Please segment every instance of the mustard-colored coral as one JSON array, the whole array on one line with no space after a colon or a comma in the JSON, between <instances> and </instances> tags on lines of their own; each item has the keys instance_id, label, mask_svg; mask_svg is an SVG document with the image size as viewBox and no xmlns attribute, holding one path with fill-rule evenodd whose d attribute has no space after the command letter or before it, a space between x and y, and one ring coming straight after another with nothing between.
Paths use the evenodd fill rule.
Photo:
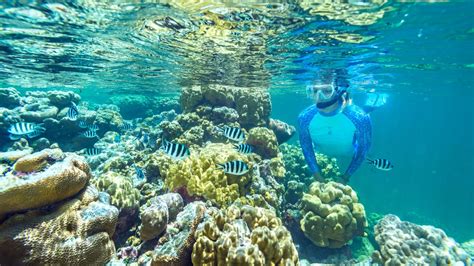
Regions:
<instances>
[{"instance_id":1,"label":"mustard-colored coral","mask_svg":"<svg viewBox=\"0 0 474 266\"><path fill-rule=\"evenodd\" d=\"M18 172L23 172L28 173L41 170L47 166L49 161L59 160L64 158L65 156L60 149L46 149L39 152L33 154L27 155L18 159L14 166L14 170Z\"/></svg>"},{"instance_id":2,"label":"mustard-colored coral","mask_svg":"<svg viewBox=\"0 0 474 266\"><path fill-rule=\"evenodd\" d=\"M26 213L13 215L0 225L0 265L104 265L115 255L115 246L112 240L118 216L118 210L114 207L98 201L98 192L94 187L90 186L74 198L51 206L47 209L33 210ZM23 195L24 200L32 196Z\"/></svg>"},{"instance_id":3,"label":"mustard-colored coral","mask_svg":"<svg viewBox=\"0 0 474 266\"><path fill-rule=\"evenodd\" d=\"M232 205L224 211L214 208L209 208L207 218L204 222L200 224L195 234L196 242L194 245L192 255L192 261L194 265L298 265L298 255L289 232L281 223L280 219L276 217L275 213L266 209L246 205L242 206Z\"/></svg>"},{"instance_id":4,"label":"mustard-colored coral","mask_svg":"<svg viewBox=\"0 0 474 266\"><path fill-rule=\"evenodd\" d=\"M22 157L24 158L29 157L22 161L18 160L17 164L21 162L20 170L26 170L37 169L38 165L33 163L40 163L43 168L42 172L31 174L24 176L18 176L13 172L6 173L1 179L0 184L0 215L23 210L45 206L54 203L72 196L79 192L84 187L91 177L89 167L82 157L75 155L69 154L62 160L54 161L51 157L50 160L42 160L47 152L40 152ZM57 153L63 155L61 151L57 149ZM40 160L35 160L38 158L43 158Z\"/></svg>"},{"instance_id":5,"label":"mustard-colored coral","mask_svg":"<svg viewBox=\"0 0 474 266\"><path fill-rule=\"evenodd\" d=\"M99 189L99 190L107 192L111 197L111 204L121 209L124 208L135 208L139 206L139 202L141 197L140 191L133 187L132 180L128 177L122 176L114 172L109 171L101 175L96 179L91 180Z\"/></svg>"},{"instance_id":6,"label":"mustard-colored coral","mask_svg":"<svg viewBox=\"0 0 474 266\"><path fill-rule=\"evenodd\" d=\"M256 153L260 155L265 159L277 157L279 153L279 149L277 139L275 133L271 130L267 128L263 127L258 127L250 129L248 136L247 143L253 146Z\"/></svg>"},{"instance_id":7,"label":"mustard-colored coral","mask_svg":"<svg viewBox=\"0 0 474 266\"><path fill-rule=\"evenodd\" d=\"M313 182L310 187L309 192L304 194L301 203L301 210L304 216L301 222L301 228L307 238L308 238L316 245L322 247L339 248L347 244L353 237L364 235L364 229L367 225L364 208L362 204L358 203L357 193L349 186L334 182L323 183L317 182Z\"/></svg>"},{"instance_id":8,"label":"mustard-colored coral","mask_svg":"<svg viewBox=\"0 0 474 266\"><path fill-rule=\"evenodd\" d=\"M224 205L229 204L239 197L245 194L244 186L250 179L249 174L238 176L234 176L226 174L221 170L216 167L216 163L223 163L233 160L242 160L247 163L250 163L246 156L237 152L231 144L211 143L199 150L195 150L191 151L191 155L186 159L173 161L165 156L161 155L155 156L154 159L162 161L160 170L160 174L165 178L165 185L169 188L173 190L181 187L185 187L190 195L203 197L219 205ZM168 163L163 162L168 160Z\"/></svg>"}]
</instances>

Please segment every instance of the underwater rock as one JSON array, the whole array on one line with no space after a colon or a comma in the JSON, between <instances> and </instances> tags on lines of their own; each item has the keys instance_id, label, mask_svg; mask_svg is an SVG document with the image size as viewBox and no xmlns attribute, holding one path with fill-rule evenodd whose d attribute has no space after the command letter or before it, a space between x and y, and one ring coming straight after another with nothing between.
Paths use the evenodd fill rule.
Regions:
<instances>
[{"instance_id":1,"label":"underwater rock","mask_svg":"<svg viewBox=\"0 0 474 266\"><path fill-rule=\"evenodd\" d=\"M3 107L11 109L16 107L20 105L21 103L21 97L19 92L14 88L0 88L0 107Z\"/></svg>"},{"instance_id":2,"label":"underwater rock","mask_svg":"<svg viewBox=\"0 0 474 266\"><path fill-rule=\"evenodd\" d=\"M367 225L364 208L362 204L358 203L358 198L356 192L349 186L331 181L327 183L313 182L310 186L308 193L304 193L300 208L304 218L300 221L301 229L304 233L315 245L320 247L339 248L345 245L356 236L364 236L364 229Z\"/></svg>"},{"instance_id":3,"label":"underwater rock","mask_svg":"<svg viewBox=\"0 0 474 266\"><path fill-rule=\"evenodd\" d=\"M168 193L163 195L158 196L151 199L145 204L140 207L140 213L141 225L139 228L139 234L141 239L145 241L153 239L160 235L166 228L168 222L175 219L177 214L182 210L184 203L182 197L177 193Z\"/></svg>"},{"instance_id":4,"label":"underwater rock","mask_svg":"<svg viewBox=\"0 0 474 266\"><path fill-rule=\"evenodd\" d=\"M200 105L215 107L228 107L236 110L239 116L238 123L245 128L250 128L258 126L264 126L268 124L271 110L271 104L269 92L265 89L259 88L250 88L227 86L213 84L206 86L195 86L184 88L181 95L180 100L181 107L184 112L192 112Z\"/></svg>"},{"instance_id":5,"label":"underwater rock","mask_svg":"<svg viewBox=\"0 0 474 266\"><path fill-rule=\"evenodd\" d=\"M262 158L267 159L277 157L280 151L279 150L277 139L273 131L267 128L261 127L257 127L250 129L247 140L247 143L254 147L254 152L262 156Z\"/></svg>"},{"instance_id":6,"label":"underwater rock","mask_svg":"<svg viewBox=\"0 0 474 266\"><path fill-rule=\"evenodd\" d=\"M115 246L111 239L114 232L118 214L118 210L114 207L98 201L98 192L94 187L89 186L74 198L50 206L46 209L28 211L24 214L13 215L0 225L0 264L5 265L104 265L115 253ZM24 199L30 198L38 199L31 195L23 195Z\"/></svg>"},{"instance_id":7,"label":"underwater rock","mask_svg":"<svg viewBox=\"0 0 474 266\"><path fill-rule=\"evenodd\" d=\"M277 138L279 144L281 144L287 141L295 134L296 130L296 128L282 121L275 119L270 118L270 121L268 126L275 134Z\"/></svg>"},{"instance_id":8,"label":"underwater rock","mask_svg":"<svg viewBox=\"0 0 474 266\"><path fill-rule=\"evenodd\" d=\"M32 153L34 151L30 148L27 149L15 150L4 152L0 152L0 162L7 162L12 163L23 157Z\"/></svg>"},{"instance_id":9,"label":"underwater rock","mask_svg":"<svg viewBox=\"0 0 474 266\"><path fill-rule=\"evenodd\" d=\"M402 221L395 215L386 215L375 227L375 238L380 248L372 256L375 262L387 265L456 265L461 262L465 265L471 265L471 260L469 255L453 239L448 237L443 230L430 226L421 226L410 222Z\"/></svg>"},{"instance_id":10,"label":"underwater rock","mask_svg":"<svg viewBox=\"0 0 474 266\"><path fill-rule=\"evenodd\" d=\"M3 132L7 132L7 131L11 124L13 124L21 121L21 119L19 115L16 111L10 110L6 108L0 107L0 131ZM9 139L6 135L4 138L5 141Z\"/></svg>"},{"instance_id":11,"label":"underwater rock","mask_svg":"<svg viewBox=\"0 0 474 266\"><path fill-rule=\"evenodd\" d=\"M298 264L298 255L291 236L287 229L283 226L280 219L272 211L262 208L245 205L240 207L235 205L232 205L225 210L220 210L213 207L208 208L205 219L198 227L195 234L196 242L193 247L192 258L193 265L294 265Z\"/></svg>"},{"instance_id":12,"label":"underwater rock","mask_svg":"<svg viewBox=\"0 0 474 266\"><path fill-rule=\"evenodd\" d=\"M22 174L11 172L0 178L0 210L0 215L45 206L54 203L72 196L78 193L87 183L91 177L89 167L82 157L72 154L63 155L60 150L44 150L44 151L24 156L15 163L14 168L18 171L26 172L42 170L40 171L27 174Z\"/></svg>"},{"instance_id":13,"label":"underwater rock","mask_svg":"<svg viewBox=\"0 0 474 266\"><path fill-rule=\"evenodd\" d=\"M33 99L29 99L25 101L28 102L21 107L15 109L19 114L21 118L25 121L31 122L42 123L44 119L49 118L55 118L59 111L58 107L51 105L48 99L44 98L35 98Z\"/></svg>"},{"instance_id":14,"label":"underwater rock","mask_svg":"<svg viewBox=\"0 0 474 266\"><path fill-rule=\"evenodd\" d=\"M204 217L206 208L204 202L196 201L185 206L183 210L178 214L174 223L169 225L165 235L159 239L158 244L152 252L152 260L151 265L191 265L191 254L193 246L195 242L195 233L198 225Z\"/></svg>"}]
</instances>

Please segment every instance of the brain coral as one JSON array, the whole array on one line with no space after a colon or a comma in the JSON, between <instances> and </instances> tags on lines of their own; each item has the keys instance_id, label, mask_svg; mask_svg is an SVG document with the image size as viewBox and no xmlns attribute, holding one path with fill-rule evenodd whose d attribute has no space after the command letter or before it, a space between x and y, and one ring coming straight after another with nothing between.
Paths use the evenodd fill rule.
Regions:
<instances>
[{"instance_id":1,"label":"brain coral","mask_svg":"<svg viewBox=\"0 0 474 266\"><path fill-rule=\"evenodd\" d=\"M26 213L12 216L0 225L0 264L5 265L103 265L115 254L115 246L111 239L117 222L118 210L114 207L98 201L98 191L90 186L73 199L53 205L47 209L33 210Z\"/></svg>"},{"instance_id":2,"label":"brain coral","mask_svg":"<svg viewBox=\"0 0 474 266\"><path fill-rule=\"evenodd\" d=\"M447 237L445 233L440 229L430 226L422 226L400 220L396 215L386 215L375 227L375 238L381 250L373 253L374 261L386 265L471 265L471 260L469 255L451 238Z\"/></svg>"},{"instance_id":3,"label":"brain coral","mask_svg":"<svg viewBox=\"0 0 474 266\"><path fill-rule=\"evenodd\" d=\"M301 211L304 216L300 223L305 236L311 240L316 246L334 248L338 248L343 246L349 242L353 237L364 235L364 229L367 225L364 208L362 204L358 203L358 199L357 195L350 186L345 185L331 181L327 183L313 182L310 186L309 192L304 194L300 204Z\"/></svg>"},{"instance_id":4,"label":"brain coral","mask_svg":"<svg viewBox=\"0 0 474 266\"><path fill-rule=\"evenodd\" d=\"M89 168L87 164L82 157L72 154L65 155L58 149L46 150L36 153L24 156L17 161L14 168L20 171L43 170L40 172L35 172L25 175L18 175L14 172L10 172L4 175L0 180L1 187L0 188L0 215L23 210L45 206L54 203L72 196L78 193L87 183L91 176Z\"/></svg>"},{"instance_id":5,"label":"brain coral","mask_svg":"<svg viewBox=\"0 0 474 266\"><path fill-rule=\"evenodd\" d=\"M280 219L276 217L275 213L266 209L245 205L241 207L232 205L224 211L212 207L208 209L208 214L205 220L199 225L195 234L196 242L194 245L192 255L192 261L194 265L294 265L298 264L298 255L289 232L282 224Z\"/></svg>"}]
</instances>

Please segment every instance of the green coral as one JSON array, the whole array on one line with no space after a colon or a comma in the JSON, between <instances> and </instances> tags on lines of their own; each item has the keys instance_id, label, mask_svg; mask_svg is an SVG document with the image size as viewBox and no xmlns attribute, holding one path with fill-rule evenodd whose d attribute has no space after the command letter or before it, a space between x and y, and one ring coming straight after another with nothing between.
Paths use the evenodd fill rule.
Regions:
<instances>
[{"instance_id":1,"label":"green coral","mask_svg":"<svg viewBox=\"0 0 474 266\"><path fill-rule=\"evenodd\" d=\"M104 191L108 193L111 197L111 204L121 209L135 208L139 206L141 195L139 190L133 187L132 179L110 171L100 175L97 179L93 179L92 182L100 191Z\"/></svg>"},{"instance_id":2,"label":"green coral","mask_svg":"<svg viewBox=\"0 0 474 266\"><path fill-rule=\"evenodd\" d=\"M322 247L339 248L347 244L353 237L364 235L364 229L367 225L364 207L358 201L357 193L349 186L331 181L327 183L313 182L310 187L309 192L304 194L300 204L301 211L304 216L300 223L302 230L307 238L311 240L316 245Z\"/></svg>"}]
</instances>

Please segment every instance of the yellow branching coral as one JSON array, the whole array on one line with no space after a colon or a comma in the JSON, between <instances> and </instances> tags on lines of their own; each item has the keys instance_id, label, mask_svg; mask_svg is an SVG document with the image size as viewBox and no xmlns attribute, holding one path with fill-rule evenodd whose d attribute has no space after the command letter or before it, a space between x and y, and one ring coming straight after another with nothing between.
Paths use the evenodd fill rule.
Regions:
<instances>
[{"instance_id":1,"label":"yellow branching coral","mask_svg":"<svg viewBox=\"0 0 474 266\"><path fill-rule=\"evenodd\" d=\"M196 242L193 247L192 258L193 265L298 265L298 255L289 232L281 223L280 219L276 217L275 213L266 209L246 205L242 206L232 205L224 211L214 208L208 208L209 215L205 221L199 225L195 234Z\"/></svg>"},{"instance_id":2,"label":"yellow branching coral","mask_svg":"<svg viewBox=\"0 0 474 266\"><path fill-rule=\"evenodd\" d=\"M323 183L317 182L313 182L308 193L305 193L302 199L301 208L304 217L301 221L301 228L307 238L308 238L316 245L321 247L340 248L349 242L353 237L364 235L364 229L367 225L364 207L358 201L356 192L349 186L334 182Z\"/></svg>"},{"instance_id":3,"label":"yellow branching coral","mask_svg":"<svg viewBox=\"0 0 474 266\"><path fill-rule=\"evenodd\" d=\"M248 174L240 176L234 176L226 174L221 170L216 167L216 163L223 163L233 160L242 160L247 163L250 163L246 156L239 153L229 144L211 143L198 151L192 151L190 157L180 161L173 161L162 156L155 156L154 159L162 161L156 165L161 165L160 172L161 176L165 178L165 185L172 190L182 187L186 187L188 193L192 196L199 196L209 200L219 205L229 204L244 194L245 190L244 186L250 179Z\"/></svg>"}]
</instances>

